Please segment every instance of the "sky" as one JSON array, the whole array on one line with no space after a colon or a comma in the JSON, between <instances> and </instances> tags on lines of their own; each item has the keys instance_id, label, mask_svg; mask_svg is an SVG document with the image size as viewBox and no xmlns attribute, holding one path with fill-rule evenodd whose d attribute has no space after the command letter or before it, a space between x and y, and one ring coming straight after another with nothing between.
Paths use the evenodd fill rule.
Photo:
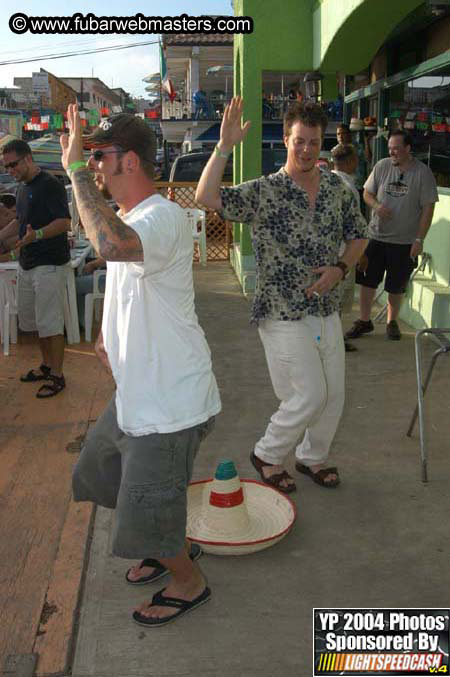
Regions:
<instances>
[{"instance_id":1,"label":"sky","mask_svg":"<svg viewBox=\"0 0 450 677\"><path fill-rule=\"evenodd\" d=\"M36 35L28 32L18 36L9 29L9 18L18 11L31 17L70 16L78 12L85 15L90 12L98 16L132 16L138 13L148 16L178 16L184 13L195 17L203 14L220 15L233 14L231 0L164 0L160 2L136 2L132 0L127 4L120 0L102 0L94 2L65 2L50 0L20 2L8 0L2 0L0 11L0 61L9 61L13 59L37 59L41 56L89 49L151 41L156 44L115 51L50 60L43 59L21 64L0 65L0 88L13 86L14 77L25 77L39 71L41 67L60 77L97 77L110 87L121 87L133 96L148 96L142 78L159 70L158 36L153 34L143 35L70 35L58 34Z\"/></svg>"}]
</instances>

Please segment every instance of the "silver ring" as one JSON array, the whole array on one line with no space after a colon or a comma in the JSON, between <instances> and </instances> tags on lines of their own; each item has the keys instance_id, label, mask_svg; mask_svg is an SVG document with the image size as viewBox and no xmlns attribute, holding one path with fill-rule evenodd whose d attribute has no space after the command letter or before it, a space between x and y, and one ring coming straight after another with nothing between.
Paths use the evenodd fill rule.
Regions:
<instances>
[{"instance_id":1,"label":"silver ring","mask_svg":"<svg viewBox=\"0 0 450 677\"><path fill-rule=\"evenodd\" d=\"M316 290L315 292L314 290L313 295L320 298L320 292L319 294Z\"/></svg>"}]
</instances>

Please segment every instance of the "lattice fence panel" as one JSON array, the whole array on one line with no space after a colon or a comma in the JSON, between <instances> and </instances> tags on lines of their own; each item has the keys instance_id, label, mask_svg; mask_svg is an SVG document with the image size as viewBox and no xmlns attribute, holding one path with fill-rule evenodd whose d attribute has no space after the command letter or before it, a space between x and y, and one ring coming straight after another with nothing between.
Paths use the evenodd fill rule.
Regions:
<instances>
[{"instance_id":1,"label":"lattice fence panel","mask_svg":"<svg viewBox=\"0 0 450 677\"><path fill-rule=\"evenodd\" d=\"M195 194L197 183L179 182L156 182L156 190L163 196L176 202L182 207L194 207L199 208L206 212L207 261L228 260L231 240L231 224L220 217L214 210L210 210L195 202ZM194 259L198 261L198 251L196 251ZM222 185L231 185L225 183Z\"/></svg>"}]
</instances>

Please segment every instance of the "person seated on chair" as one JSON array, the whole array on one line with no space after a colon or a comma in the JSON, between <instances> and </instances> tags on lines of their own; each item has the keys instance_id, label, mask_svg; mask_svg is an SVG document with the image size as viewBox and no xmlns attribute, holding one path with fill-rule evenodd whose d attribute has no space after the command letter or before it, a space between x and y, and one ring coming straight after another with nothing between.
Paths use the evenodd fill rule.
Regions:
<instances>
[{"instance_id":1,"label":"person seated on chair","mask_svg":"<svg viewBox=\"0 0 450 677\"><path fill-rule=\"evenodd\" d=\"M76 285L77 303L79 322L80 327L84 329L85 295L93 292L94 274L95 270L106 268L106 262L102 257L98 257L91 260L86 263L80 275L76 277ZM98 288L101 293L104 293L106 278L105 276L101 276L98 282Z\"/></svg>"}]
</instances>

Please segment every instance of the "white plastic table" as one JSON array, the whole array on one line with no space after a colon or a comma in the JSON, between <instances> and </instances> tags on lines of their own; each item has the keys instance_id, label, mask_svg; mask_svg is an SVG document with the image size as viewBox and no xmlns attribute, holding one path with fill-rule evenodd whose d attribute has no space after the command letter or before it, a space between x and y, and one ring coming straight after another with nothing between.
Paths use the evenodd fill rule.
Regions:
<instances>
[{"instance_id":1,"label":"white plastic table","mask_svg":"<svg viewBox=\"0 0 450 677\"><path fill-rule=\"evenodd\" d=\"M71 255L71 260L65 265L66 279L66 293L64 315L68 344L80 342L79 321L78 317L76 291L75 276L75 271L81 271L88 256L92 254L93 250L92 246L88 240L75 241L74 247L70 249ZM0 263L0 271L18 271L18 261L8 261L10 262Z\"/></svg>"}]
</instances>

